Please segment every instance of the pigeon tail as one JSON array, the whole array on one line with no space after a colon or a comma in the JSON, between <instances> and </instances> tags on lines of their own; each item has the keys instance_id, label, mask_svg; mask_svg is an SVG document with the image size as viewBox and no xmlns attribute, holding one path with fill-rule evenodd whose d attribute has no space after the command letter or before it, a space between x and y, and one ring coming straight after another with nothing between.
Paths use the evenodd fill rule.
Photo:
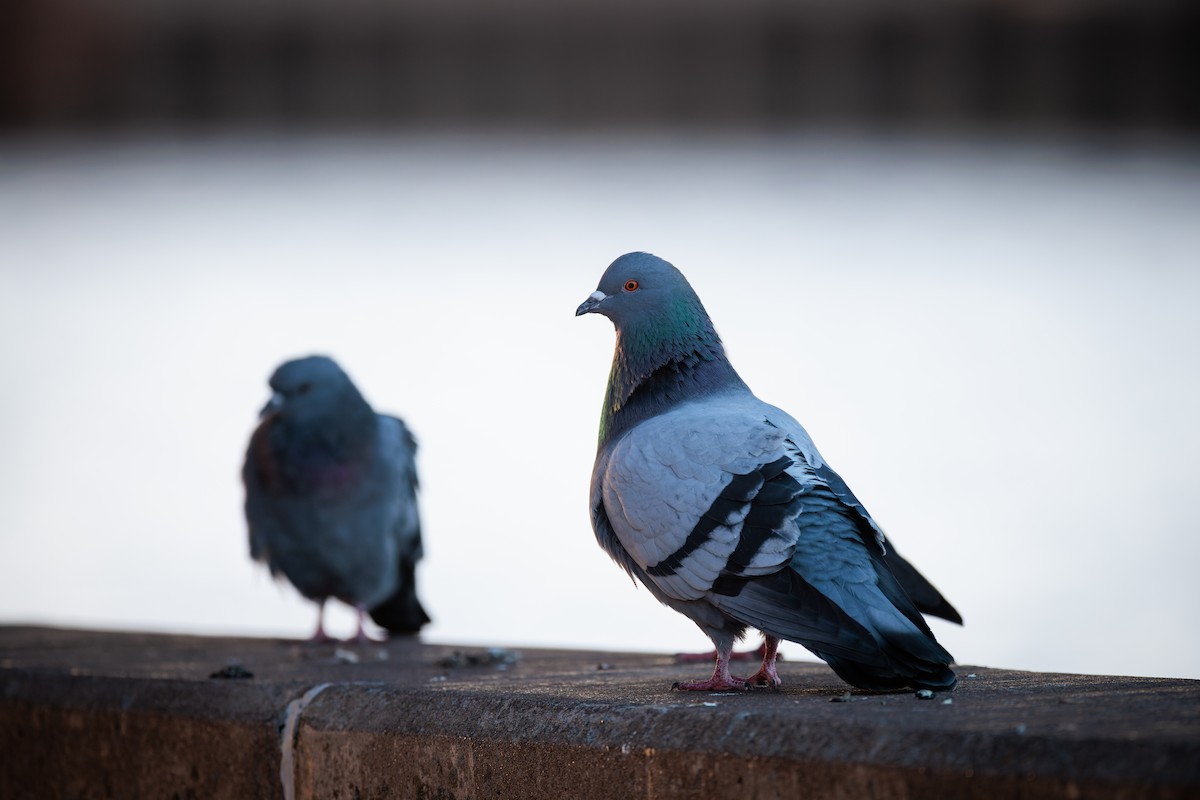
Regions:
<instances>
[{"instance_id":1,"label":"pigeon tail","mask_svg":"<svg viewBox=\"0 0 1200 800\"><path fill-rule=\"evenodd\" d=\"M421 605L416 593L415 562L408 558L401 558L399 570L399 581L397 590L388 598L368 611L373 621L392 634L415 634L431 620Z\"/></svg>"},{"instance_id":2,"label":"pigeon tail","mask_svg":"<svg viewBox=\"0 0 1200 800\"><path fill-rule=\"evenodd\" d=\"M910 667L890 675L882 675L876 666L866 666L845 658L827 655L814 650L813 652L825 661L842 680L860 689L876 691L889 691L909 688L936 691L950 691L956 686L957 680L956 675L950 667L943 664L929 663L926 669Z\"/></svg>"},{"instance_id":3,"label":"pigeon tail","mask_svg":"<svg viewBox=\"0 0 1200 800\"><path fill-rule=\"evenodd\" d=\"M810 584L796 570L786 569L777 573L748 581L732 596L712 595L709 600L727 613L772 636L799 643L827 662L842 679L859 689L890 690L907 687L946 690L953 688L957 678L948 666L952 658L927 631L918 626L899 609L886 606L875 608L855 601L856 617ZM857 599L848 594L842 598L843 602Z\"/></svg>"},{"instance_id":4,"label":"pigeon tail","mask_svg":"<svg viewBox=\"0 0 1200 800\"><path fill-rule=\"evenodd\" d=\"M815 650L843 680L859 688L875 690L892 690L910 687L915 689L952 690L958 681L950 665L953 657L936 641L931 632L905 624L906 618L898 609L882 607L859 609L865 612L864 624L886 662L882 667L878 658L862 659L853 654L829 654Z\"/></svg>"},{"instance_id":5,"label":"pigeon tail","mask_svg":"<svg viewBox=\"0 0 1200 800\"><path fill-rule=\"evenodd\" d=\"M919 573L911 564L892 548L884 559L893 574L920 612L941 618L960 625L964 622L959 613L924 576Z\"/></svg>"}]
</instances>

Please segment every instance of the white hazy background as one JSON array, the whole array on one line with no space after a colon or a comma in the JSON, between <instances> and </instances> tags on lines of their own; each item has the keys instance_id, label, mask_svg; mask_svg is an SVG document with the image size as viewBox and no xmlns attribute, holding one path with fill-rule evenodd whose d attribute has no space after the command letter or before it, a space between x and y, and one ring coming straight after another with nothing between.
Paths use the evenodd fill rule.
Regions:
<instances>
[{"instance_id":1,"label":"white hazy background","mask_svg":"<svg viewBox=\"0 0 1200 800\"><path fill-rule=\"evenodd\" d=\"M427 557L419 573L421 594L434 619L426 640L473 645L562 646L667 652L704 649L708 642L688 620L656 604L597 549L589 526L587 489L614 334L604 318L572 316L610 261L631 249L651 250L681 267L705 302L737 368L759 395L793 413L903 551L964 614L965 628L934 620L935 634L962 663L1039 670L1200 678L1199 524L1200 162L1194 150L881 139L485 139L426 136L0 144L0 622L260 636L308 636L316 608L248 558L238 469L272 370L282 360L319 351L337 358L377 409L402 415L419 436ZM341 607L330 618L334 633L350 634L353 616Z\"/></svg>"}]
</instances>

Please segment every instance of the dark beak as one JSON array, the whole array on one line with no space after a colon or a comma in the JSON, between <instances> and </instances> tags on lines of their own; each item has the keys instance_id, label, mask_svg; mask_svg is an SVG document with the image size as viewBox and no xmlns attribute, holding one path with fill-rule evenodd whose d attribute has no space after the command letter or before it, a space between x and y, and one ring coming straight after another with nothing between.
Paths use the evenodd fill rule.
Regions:
<instances>
[{"instance_id":1,"label":"dark beak","mask_svg":"<svg viewBox=\"0 0 1200 800\"><path fill-rule=\"evenodd\" d=\"M590 295L576 310L575 316L578 316L595 311L601 302L609 297L598 290Z\"/></svg>"},{"instance_id":2,"label":"dark beak","mask_svg":"<svg viewBox=\"0 0 1200 800\"><path fill-rule=\"evenodd\" d=\"M283 405L284 399L282 393L275 392L264 406L259 413L259 419L261 420L279 411Z\"/></svg>"}]
</instances>

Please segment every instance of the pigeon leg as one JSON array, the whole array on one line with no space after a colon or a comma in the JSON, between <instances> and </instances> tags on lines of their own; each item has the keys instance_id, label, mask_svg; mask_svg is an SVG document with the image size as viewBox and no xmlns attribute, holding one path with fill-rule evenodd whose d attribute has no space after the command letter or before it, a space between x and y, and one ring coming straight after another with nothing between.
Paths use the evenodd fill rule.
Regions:
<instances>
[{"instance_id":1,"label":"pigeon leg","mask_svg":"<svg viewBox=\"0 0 1200 800\"><path fill-rule=\"evenodd\" d=\"M764 635L764 641L760 650L763 654L763 660L759 671L746 679L749 684L755 686L767 686L774 688L780 686L782 682L777 673L776 662L777 653L780 639L769 635Z\"/></svg>"},{"instance_id":2,"label":"pigeon leg","mask_svg":"<svg viewBox=\"0 0 1200 800\"><path fill-rule=\"evenodd\" d=\"M730 649L723 650L717 650L716 664L712 678L705 681L687 682L676 682L672 688L682 691L720 691L734 689L740 690L749 688L749 684L743 679L731 676L729 671Z\"/></svg>"},{"instance_id":3,"label":"pigeon leg","mask_svg":"<svg viewBox=\"0 0 1200 800\"><path fill-rule=\"evenodd\" d=\"M677 653L674 657L678 663L704 663L713 661L718 655L715 649L704 653ZM766 653L766 642L754 650L736 652L731 652L729 657L731 661L750 661L764 658Z\"/></svg>"},{"instance_id":4,"label":"pigeon leg","mask_svg":"<svg viewBox=\"0 0 1200 800\"><path fill-rule=\"evenodd\" d=\"M318 601L318 617L316 629L308 641L312 643L322 643L334 640L326 632L324 628L324 619L325 601Z\"/></svg>"},{"instance_id":5,"label":"pigeon leg","mask_svg":"<svg viewBox=\"0 0 1200 800\"><path fill-rule=\"evenodd\" d=\"M357 617L357 629L354 640L357 644L375 643L379 641L368 635L364 624L367 616L367 612L365 608L359 604L355 606Z\"/></svg>"}]
</instances>

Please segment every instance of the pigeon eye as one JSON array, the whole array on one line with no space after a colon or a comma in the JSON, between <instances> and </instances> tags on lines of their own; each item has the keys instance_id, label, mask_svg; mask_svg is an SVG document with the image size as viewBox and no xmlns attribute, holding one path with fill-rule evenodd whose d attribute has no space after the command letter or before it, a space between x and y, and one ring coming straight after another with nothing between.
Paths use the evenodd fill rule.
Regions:
<instances>
[{"instance_id":1,"label":"pigeon eye","mask_svg":"<svg viewBox=\"0 0 1200 800\"><path fill-rule=\"evenodd\" d=\"M624 290L628 292L632 292L636 291L639 287L639 281L631 279L627 281L624 285Z\"/></svg>"},{"instance_id":2,"label":"pigeon eye","mask_svg":"<svg viewBox=\"0 0 1200 800\"><path fill-rule=\"evenodd\" d=\"M306 382L301 384L297 387L297 394L302 395L306 394L311 390L312 386L310 383Z\"/></svg>"}]
</instances>

